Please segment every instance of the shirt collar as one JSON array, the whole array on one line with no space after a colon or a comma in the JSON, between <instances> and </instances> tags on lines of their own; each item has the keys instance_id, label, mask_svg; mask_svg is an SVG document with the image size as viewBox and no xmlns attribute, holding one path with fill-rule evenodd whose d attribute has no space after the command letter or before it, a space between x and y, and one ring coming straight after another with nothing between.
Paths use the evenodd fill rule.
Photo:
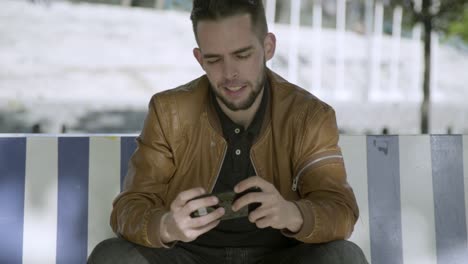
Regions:
<instances>
[{"instance_id":1,"label":"shirt collar","mask_svg":"<svg viewBox=\"0 0 468 264\"><path fill-rule=\"evenodd\" d=\"M256 113L252 122L246 130L248 134L254 138L260 133L266 110L269 98L270 89L268 81L266 79L264 86L264 90L261 103L259 108ZM240 133L244 132L243 126L237 124L230 119L222 110L214 94L210 88L210 97L220 121L224 136L227 138L230 138L236 135L236 129L239 129Z\"/></svg>"}]
</instances>

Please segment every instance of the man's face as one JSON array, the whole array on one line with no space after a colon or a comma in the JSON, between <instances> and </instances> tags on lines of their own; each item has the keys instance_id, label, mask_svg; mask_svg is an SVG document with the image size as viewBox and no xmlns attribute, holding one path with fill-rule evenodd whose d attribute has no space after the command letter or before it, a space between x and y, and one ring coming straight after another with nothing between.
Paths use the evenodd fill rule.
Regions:
<instances>
[{"instance_id":1,"label":"man's face","mask_svg":"<svg viewBox=\"0 0 468 264\"><path fill-rule=\"evenodd\" d=\"M265 62L273 56L274 50L274 36L270 33L263 42L260 41L252 28L252 23L249 14L229 17L218 21L199 21L197 29L197 34L199 42L199 48L194 49L195 56L206 73L216 97L227 107L232 111L245 110L251 107L257 97L263 88L265 69Z\"/></svg>"}]
</instances>

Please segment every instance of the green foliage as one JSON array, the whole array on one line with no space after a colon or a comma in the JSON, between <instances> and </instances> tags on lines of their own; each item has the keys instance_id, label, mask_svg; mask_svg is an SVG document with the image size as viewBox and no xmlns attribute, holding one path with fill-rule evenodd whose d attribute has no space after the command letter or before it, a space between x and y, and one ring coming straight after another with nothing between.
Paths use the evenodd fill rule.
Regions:
<instances>
[{"instance_id":1,"label":"green foliage","mask_svg":"<svg viewBox=\"0 0 468 264\"><path fill-rule=\"evenodd\" d=\"M389 2L390 6L394 7L398 5L404 7L404 16L403 20L404 26L411 26L415 24L430 20L434 30L446 33L450 31L453 24L459 21L464 17L466 17L466 10L468 10L468 0L440 0L440 3L437 8L426 10L419 12L415 10L415 0L390 0ZM437 1L429 0L420 0L424 2L432 3Z\"/></svg>"},{"instance_id":2,"label":"green foliage","mask_svg":"<svg viewBox=\"0 0 468 264\"><path fill-rule=\"evenodd\" d=\"M464 41L468 43L468 8L465 8L463 15L460 20L454 21L449 25L448 30L448 34L451 36L460 36Z\"/></svg>"}]
</instances>

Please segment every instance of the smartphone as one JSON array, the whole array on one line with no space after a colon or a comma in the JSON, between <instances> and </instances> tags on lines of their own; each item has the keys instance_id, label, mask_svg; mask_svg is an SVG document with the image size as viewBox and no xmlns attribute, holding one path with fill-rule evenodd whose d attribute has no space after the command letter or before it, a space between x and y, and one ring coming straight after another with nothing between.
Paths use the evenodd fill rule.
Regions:
<instances>
[{"instance_id":1,"label":"smartphone","mask_svg":"<svg viewBox=\"0 0 468 264\"><path fill-rule=\"evenodd\" d=\"M211 196L216 196L220 202L217 205L208 207L201 208L191 213L191 217L198 217L206 215L216 210L217 208L222 207L225 209L225 214L219 220L226 220L238 218L243 217L248 217L248 214L260 206L261 206L261 203L252 203L242 208L235 212L232 209L232 204L238 199L244 195L251 192L261 192L261 188L251 188L241 193L236 193L232 191L228 192L213 194L205 194L197 197L191 200L193 200Z\"/></svg>"}]
</instances>

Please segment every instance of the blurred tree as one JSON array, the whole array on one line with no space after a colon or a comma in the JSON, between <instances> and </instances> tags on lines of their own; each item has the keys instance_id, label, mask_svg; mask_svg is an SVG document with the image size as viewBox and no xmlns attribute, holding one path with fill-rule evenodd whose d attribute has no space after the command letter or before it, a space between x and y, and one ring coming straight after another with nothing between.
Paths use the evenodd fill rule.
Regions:
<instances>
[{"instance_id":1,"label":"blurred tree","mask_svg":"<svg viewBox=\"0 0 468 264\"><path fill-rule=\"evenodd\" d=\"M411 25L422 24L423 30L424 56L423 94L423 101L421 107L421 123L420 125L421 133L426 134L429 132L430 104L430 94L431 58L431 48L432 40L431 33L434 31L448 33L452 23L461 19L468 8L468 0L391 0L390 2L393 6L398 5L402 6L407 10L406 17L410 22Z\"/></svg>"}]
</instances>

